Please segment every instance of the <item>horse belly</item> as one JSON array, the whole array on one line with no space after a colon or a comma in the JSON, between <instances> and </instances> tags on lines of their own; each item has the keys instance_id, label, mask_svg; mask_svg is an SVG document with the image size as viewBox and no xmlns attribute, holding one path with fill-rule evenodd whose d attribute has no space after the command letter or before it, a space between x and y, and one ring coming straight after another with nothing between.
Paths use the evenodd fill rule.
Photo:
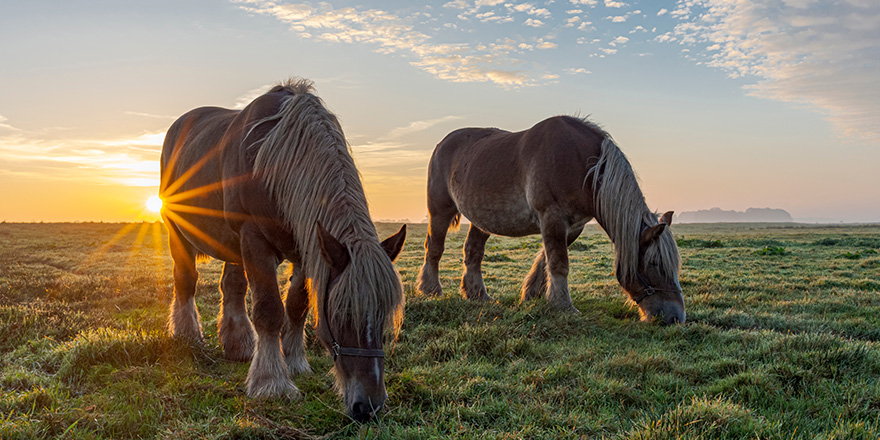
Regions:
<instances>
[{"instance_id":1,"label":"horse belly","mask_svg":"<svg viewBox=\"0 0 880 440\"><path fill-rule=\"evenodd\" d=\"M209 160L202 168L188 178L178 190L171 194L166 194L166 199L174 201L165 205L166 214L170 220L176 224L184 237L190 243L201 253L222 260L237 263L240 259L240 241L239 234L229 226L227 219L221 213L225 213L223 190L218 188L211 188L217 185L218 179L222 174L217 160ZM186 197L178 201L174 200L176 195Z\"/></svg>"},{"instance_id":2,"label":"horse belly","mask_svg":"<svg viewBox=\"0 0 880 440\"><path fill-rule=\"evenodd\" d=\"M540 233L540 226L536 212L530 207L524 196L510 194L488 197L484 196L462 200L453 195L460 212L474 225L483 230L492 234L505 236L518 237Z\"/></svg>"},{"instance_id":3,"label":"horse belly","mask_svg":"<svg viewBox=\"0 0 880 440\"><path fill-rule=\"evenodd\" d=\"M225 219L209 215L178 213L193 228L180 228L183 235L199 252L214 258L235 263L240 262L240 244L239 235L229 227Z\"/></svg>"}]
</instances>

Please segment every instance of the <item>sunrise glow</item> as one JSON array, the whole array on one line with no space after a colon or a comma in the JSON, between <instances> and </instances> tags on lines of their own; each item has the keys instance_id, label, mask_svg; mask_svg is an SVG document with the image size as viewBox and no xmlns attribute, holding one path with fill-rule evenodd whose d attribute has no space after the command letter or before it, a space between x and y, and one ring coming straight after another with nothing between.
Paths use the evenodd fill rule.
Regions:
<instances>
[{"instance_id":1,"label":"sunrise glow","mask_svg":"<svg viewBox=\"0 0 880 440\"><path fill-rule=\"evenodd\" d=\"M103 221L156 221L161 210L183 212L189 200L222 189L205 182L183 186L188 177L217 158L212 151L162 190L160 160L166 133L177 118L196 107L210 106L240 109L288 77L306 77L315 81L316 93L339 118L359 171L374 220L421 222L427 219L426 175L433 148L449 133L462 127L492 127L519 132L552 115L587 115L611 134L638 173L649 209L682 213L717 208L741 212L751 208L784 208L796 222L880 222L880 192L875 190L876 164L880 162L880 64L875 62L880 45L880 28L863 25L880 16L880 2L850 0L841 2L759 0L629 1L565 0L561 1L437 0L416 3L357 0L314 2L264 0L188 2L170 10L148 2L86 2L90 14L68 1L41 2L6 2L0 10L0 33L16 45L4 53L4 80L0 95L0 221L30 222ZM162 40L146 23L162 23ZM46 87L64 77L63 87ZM64 45L45 44L63 37Z\"/></svg>"},{"instance_id":2,"label":"sunrise glow","mask_svg":"<svg viewBox=\"0 0 880 440\"><path fill-rule=\"evenodd\" d=\"M150 196L146 201L146 206L149 211L154 212L160 212L163 206L163 201L160 197L156 196Z\"/></svg>"}]
</instances>

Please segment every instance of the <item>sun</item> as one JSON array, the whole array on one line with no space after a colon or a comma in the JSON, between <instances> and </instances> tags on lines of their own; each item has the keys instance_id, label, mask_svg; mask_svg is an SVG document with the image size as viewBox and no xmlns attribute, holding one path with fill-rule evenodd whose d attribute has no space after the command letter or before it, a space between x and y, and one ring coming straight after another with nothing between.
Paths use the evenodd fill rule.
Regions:
<instances>
[{"instance_id":1,"label":"sun","mask_svg":"<svg viewBox=\"0 0 880 440\"><path fill-rule=\"evenodd\" d=\"M146 206L149 211L154 212L160 212L163 206L163 200L158 196L150 196L146 201Z\"/></svg>"}]
</instances>

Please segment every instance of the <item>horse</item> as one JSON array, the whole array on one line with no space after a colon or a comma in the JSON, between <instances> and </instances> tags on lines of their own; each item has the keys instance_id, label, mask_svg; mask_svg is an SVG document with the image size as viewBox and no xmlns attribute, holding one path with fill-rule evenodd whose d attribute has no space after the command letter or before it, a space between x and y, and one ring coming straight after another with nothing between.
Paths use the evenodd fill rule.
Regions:
<instances>
[{"instance_id":1,"label":"horse","mask_svg":"<svg viewBox=\"0 0 880 440\"><path fill-rule=\"evenodd\" d=\"M173 299L170 305L168 329L174 338L202 345L203 336L194 299L198 277L196 259L211 257L224 261L220 284L222 299L218 320L219 338L226 359L251 363L246 380L246 394L253 398L276 397L301 398L299 391L289 376L311 371L305 352L304 327L308 314L313 312L317 337L334 358L335 388L341 394L350 417L363 422L372 418L385 402L383 333L387 325L396 336L402 323L404 299L400 277L393 264L403 245L407 227L380 243L370 215L362 184L338 119L314 93L312 82L304 79L291 79L270 89L239 111L210 106L193 109L176 120L167 131L161 156L162 217L169 232L169 247L173 262ZM283 259L292 262L285 298L282 302L276 270ZM252 322L248 316L245 299L249 286L252 294Z\"/></svg>"},{"instance_id":2,"label":"horse","mask_svg":"<svg viewBox=\"0 0 880 440\"><path fill-rule=\"evenodd\" d=\"M427 192L429 224L425 245L425 258L418 277L417 289L428 296L442 293L438 270L447 231L458 227L463 214L471 223L464 247L464 270L459 290L466 299L491 300L483 281L481 266L486 242L490 234L517 237L541 233L543 243L521 288L521 301L544 296L556 308L577 313L572 301L568 284L569 263L567 249L579 236L587 222L595 218L613 243L615 251L615 273L619 283L639 309L642 320L651 321L662 315L662 323L685 323L686 316L678 275L681 265L677 246L669 228L673 212L667 212L659 218L649 210L630 164L608 133L587 119L568 116L555 116L540 122L525 131L511 132L495 128L462 128L449 133L436 147L429 162Z\"/></svg>"}]
</instances>

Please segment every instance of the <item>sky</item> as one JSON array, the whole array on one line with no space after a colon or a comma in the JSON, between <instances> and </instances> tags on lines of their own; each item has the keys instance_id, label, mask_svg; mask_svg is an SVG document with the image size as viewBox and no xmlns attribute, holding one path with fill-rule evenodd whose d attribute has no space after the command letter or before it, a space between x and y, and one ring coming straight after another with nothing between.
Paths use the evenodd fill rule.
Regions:
<instances>
[{"instance_id":1,"label":"sky","mask_svg":"<svg viewBox=\"0 0 880 440\"><path fill-rule=\"evenodd\" d=\"M157 192L160 148L166 129L180 115L200 105L241 108L272 85L292 76L313 79L318 94L340 119L362 177L374 219L424 222L426 167L434 146L449 132L462 127L497 127L520 132L548 117L561 114L587 116L607 130L631 160L650 208L659 212L710 209L783 208L797 220L880 222L880 15L880 2L873 0L682 0L674 1L552 0L329 1L219 0L48 0L0 3L0 221L132 221L156 219L145 208L145 201Z\"/></svg>"}]
</instances>

